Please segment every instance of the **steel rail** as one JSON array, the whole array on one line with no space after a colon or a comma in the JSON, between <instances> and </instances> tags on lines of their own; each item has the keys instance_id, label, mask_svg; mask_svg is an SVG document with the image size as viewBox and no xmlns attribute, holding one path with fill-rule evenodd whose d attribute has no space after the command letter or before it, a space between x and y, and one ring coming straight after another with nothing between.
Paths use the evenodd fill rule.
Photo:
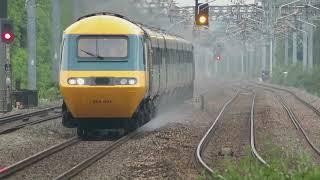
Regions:
<instances>
[{"instance_id":1,"label":"steel rail","mask_svg":"<svg viewBox=\"0 0 320 180\"><path fill-rule=\"evenodd\" d=\"M196 152L196 158L197 162L209 172L212 173L214 172L212 168L211 168L206 164L202 158L202 154L209 141L208 139L209 135L213 133L213 128L216 126L217 122L221 117L224 113L227 107L229 107L232 102L239 96L240 92L238 91L236 95L231 98L223 107L219 114L215 120L212 125L201 140L197 147ZM254 107L255 105L256 93L252 91L253 95L251 107L250 122L250 144L253 155L255 157L263 164L269 167L269 166L266 162L259 154L256 149L255 144L255 139L254 120ZM218 177L224 179L226 179L224 177L220 176Z\"/></svg>"},{"instance_id":2,"label":"steel rail","mask_svg":"<svg viewBox=\"0 0 320 180\"><path fill-rule=\"evenodd\" d=\"M8 123L15 121L24 120L29 119L31 117L41 115L48 112L53 111L53 110L61 107L62 106L54 106L52 107L51 107L35 111L27 113L17 114L6 116L0 118L0 125Z\"/></svg>"},{"instance_id":3,"label":"steel rail","mask_svg":"<svg viewBox=\"0 0 320 180\"><path fill-rule=\"evenodd\" d=\"M280 95L279 97L279 101L281 101L281 103L286 110L288 114L288 115L295 125L297 129L301 129L300 130L303 134L303 135L309 144L315 152L319 155L320 155L320 151L316 146L311 140L309 136L307 134L305 130L302 126L298 119L297 119L295 115L292 111L288 106L285 101Z\"/></svg>"},{"instance_id":4,"label":"steel rail","mask_svg":"<svg viewBox=\"0 0 320 180\"><path fill-rule=\"evenodd\" d=\"M70 179L89 167L96 162L101 159L105 156L110 153L114 150L130 140L131 139L137 136L142 133L135 131L130 134L121 138L113 143L109 146L99 152L88 158L83 161L69 170L55 178L55 180L61 180Z\"/></svg>"},{"instance_id":5,"label":"steel rail","mask_svg":"<svg viewBox=\"0 0 320 180\"><path fill-rule=\"evenodd\" d=\"M299 101L309 108L310 109L320 117L320 111L316 108L310 104L306 101L301 98L293 92L287 89L282 88L278 87L277 87L270 85L254 82L251 83L255 84L256 84L256 85L265 87L278 90L287 92L288 93L292 95Z\"/></svg>"},{"instance_id":6,"label":"steel rail","mask_svg":"<svg viewBox=\"0 0 320 180\"><path fill-rule=\"evenodd\" d=\"M13 174L16 173L21 170L47 157L64 149L77 143L81 141L78 137L74 137L62 143L49 148L32 156L18 162L5 168L1 169L0 174L0 179L2 179L8 177Z\"/></svg>"},{"instance_id":7,"label":"steel rail","mask_svg":"<svg viewBox=\"0 0 320 180\"><path fill-rule=\"evenodd\" d=\"M254 123L255 125L254 120L255 122L254 118L255 106L256 92L252 92L254 93L252 100L251 110L250 123L250 140L251 150L254 156L263 164L267 166L269 166L265 160L260 156L256 149L255 144L255 128Z\"/></svg>"},{"instance_id":8,"label":"steel rail","mask_svg":"<svg viewBox=\"0 0 320 180\"><path fill-rule=\"evenodd\" d=\"M297 129L299 129L302 133L304 137L308 143L317 154L320 155L320 150L312 141L308 135L298 119L291 109L289 107L283 98L283 97L278 94L276 94L277 98L286 111L290 119L296 128ZM263 87L267 90L271 91L272 93L276 93L273 89L284 91L289 93L293 95L297 99L305 105L310 109L313 110L320 118L320 113L315 107L303 100L294 93L286 89L276 87L268 85L258 83L254 83L257 84Z\"/></svg>"},{"instance_id":9,"label":"steel rail","mask_svg":"<svg viewBox=\"0 0 320 180\"><path fill-rule=\"evenodd\" d=\"M60 118L63 115L59 114L56 114L58 115L54 115L43 118L36 120L19 124L15 126L3 129L4 130L0 130L0 135L7 134L20 129L25 127L28 126L37 124L51 120Z\"/></svg>"},{"instance_id":10,"label":"steel rail","mask_svg":"<svg viewBox=\"0 0 320 180\"><path fill-rule=\"evenodd\" d=\"M23 113L15 113L17 114L13 114L5 116L1 116L0 119L0 120L12 117L21 115Z\"/></svg>"},{"instance_id":11,"label":"steel rail","mask_svg":"<svg viewBox=\"0 0 320 180\"><path fill-rule=\"evenodd\" d=\"M208 138L209 136L212 132L218 121L224 113L225 112L227 107L229 107L232 102L239 96L240 92L239 90L230 100L226 102L224 106L222 108L219 114L216 118L212 125L209 129L205 134L198 145L196 151L196 159L198 163L208 171L211 173L215 172L206 164L202 158L202 154L205 147L208 143Z\"/></svg>"}]
</instances>

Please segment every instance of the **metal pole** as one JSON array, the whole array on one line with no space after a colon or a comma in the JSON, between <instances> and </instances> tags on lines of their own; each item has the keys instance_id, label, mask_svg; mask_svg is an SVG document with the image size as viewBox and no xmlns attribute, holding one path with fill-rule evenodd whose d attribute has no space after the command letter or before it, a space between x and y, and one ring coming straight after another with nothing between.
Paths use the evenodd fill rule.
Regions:
<instances>
[{"instance_id":1,"label":"metal pole","mask_svg":"<svg viewBox=\"0 0 320 180\"><path fill-rule=\"evenodd\" d=\"M30 0L26 1L27 5L28 23L28 49L29 53L28 64L28 89L31 90L36 90L37 88L37 71L36 64L37 66L36 53L36 0Z\"/></svg>"},{"instance_id":2,"label":"metal pole","mask_svg":"<svg viewBox=\"0 0 320 180\"><path fill-rule=\"evenodd\" d=\"M303 33L303 69L306 70L307 70L308 52L308 38L307 33ZM303 24L303 26L304 28L302 29L306 29L306 24Z\"/></svg>"},{"instance_id":3,"label":"metal pole","mask_svg":"<svg viewBox=\"0 0 320 180\"><path fill-rule=\"evenodd\" d=\"M195 0L195 8L194 13L195 11L195 16L196 16L198 12L197 5L199 4L198 0Z\"/></svg>"},{"instance_id":4,"label":"metal pole","mask_svg":"<svg viewBox=\"0 0 320 180\"><path fill-rule=\"evenodd\" d=\"M310 26L309 29L308 44L308 66L309 70L312 70L313 66L313 27Z\"/></svg>"},{"instance_id":5,"label":"metal pole","mask_svg":"<svg viewBox=\"0 0 320 180\"><path fill-rule=\"evenodd\" d=\"M246 60L247 58L247 63L246 68L247 66L246 70L247 68L247 76L250 77L251 70L250 72L251 68L250 70L250 52L251 51L247 50L247 56Z\"/></svg>"},{"instance_id":6,"label":"metal pole","mask_svg":"<svg viewBox=\"0 0 320 180\"><path fill-rule=\"evenodd\" d=\"M72 3L73 1L72 5L73 3L73 17L75 21L77 19L81 16L78 14L82 13L80 12L81 10L81 6L79 0L73 0Z\"/></svg>"},{"instance_id":7,"label":"metal pole","mask_svg":"<svg viewBox=\"0 0 320 180\"><path fill-rule=\"evenodd\" d=\"M293 34L293 55L292 53L293 60L293 64L296 65L297 63L297 34L295 31Z\"/></svg>"},{"instance_id":8,"label":"metal pole","mask_svg":"<svg viewBox=\"0 0 320 180\"><path fill-rule=\"evenodd\" d=\"M244 73L244 53L245 52L241 51L241 70L242 76Z\"/></svg>"},{"instance_id":9,"label":"metal pole","mask_svg":"<svg viewBox=\"0 0 320 180\"><path fill-rule=\"evenodd\" d=\"M289 55L288 57L289 53L289 40L288 36L285 36L285 65L289 65Z\"/></svg>"},{"instance_id":10,"label":"metal pole","mask_svg":"<svg viewBox=\"0 0 320 180\"><path fill-rule=\"evenodd\" d=\"M230 70L230 63L231 65L229 56L226 56L227 65L226 63L227 67L227 72L229 76Z\"/></svg>"},{"instance_id":11,"label":"metal pole","mask_svg":"<svg viewBox=\"0 0 320 180\"><path fill-rule=\"evenodd\" d=\"M219 64L218 61L215 60L215 73L213 74L217 75L218 73L218 68Z\"/></svg>"},{"instance_id":12,"label":"metal pole","mask_svg":"<svg viewBox=\"0 0 320 180\"><path fill-rule=\"evenodd\" d=\"M6 75L4 67L6 62L6 57L5 52L6 54L5 44L1 42L0 43L0 112L6 112L6 90L5 79ZM7 19L7 0L0 0L0 24L2 19ZM0 32L1 34L1 30L0 28Z\"/></svg>"},{"instance_id":13,"label":"metal pole","mask_svg":"<svg viewBox=\"0 0 320 180\"><path fill-rule=\"evenodd\" d=\"M273 40L271 37L270 42L270 60L269 64L270 62L269 69L270 75L272 75L273 65Z\"/></svg>"},{"instance_id":14,"label":"metal pole","mask_svg":"<svg viewBox=\"0 0 320 180\"><path fill-rule=\"evenodd\" d=\"M53 78L52 79L56 82L58 82L59 73L60 59L60 55L61 29L61 22L60 18L61 10L61 5L60 0L52 0L52 29L53 27L52 36L52 50L53 48L52 55L53 62L52 65L52 74Z\"/></svg>"},{"instance_id":15,"label":"metal pole","mask_svg":"<svg viewBox=\"0 0 320 180\"><path fill-rule=\"evenodd\" d=\"M266 70L267 64L267 46L265 45L263 45L262 61L262 70Z\"/></svg>"},{"instance_id":16,"label":"metal pole","mask_svg":"<svg viewBox=\"0 0 320 180\"><path fill-rule=\"evenodd\" d=\"M10 63L9 50L9 45L6 44L0 41L0 112L6 112L11 111L11 72L9 67ZM8 16L8 1L6 0L0 0L0 24L2 24L1 20L7 20ZM0 34L2 33L0 28Z\"/></svg>"},{"instance_id":17,"label":"metal pole","mask_svg":"<svg viewBox=\"0 0 320 180\"><path fill-rule=\"evenodd\" d=\"M251 77L252 71L252 60L251 57L252 59L252 54L251 49L249 49L248 54L248 76Z\"/></svg>"},{"instance_id":18,"label":"metal pole","mask_svg":"<svg viewBox=\"0 0 320 180\"><path fill-rule=\"evenodd\" d=\"M276 54L277 52L277 40L274 36L273 38L273 64L276 64L277 62Z\"/></svg>"},{"instance_id":19,"label":"metal pole","mask_svg":"<svg viewBox=\"0 0 320 180\"><path fill-rule=\"evenodd\" d=\"M0 112L6 112L6 88L5 82L6 76L5 69L3 68L1 68L5 66L5 60L6 59L5 52L6 52L5 45L4 43L0 42Z\"/></svg>"},{"instance_id":20,"label":"metal pole","mask_svg":"<svg viewBox=\"0 0 320 180\"><path fill-rule=\"evenodd\" d=\"M0 0L0 18L7 18L8 16L8 7L7 9L8 5L7 0Z\"/></svg>"}]
</instances>

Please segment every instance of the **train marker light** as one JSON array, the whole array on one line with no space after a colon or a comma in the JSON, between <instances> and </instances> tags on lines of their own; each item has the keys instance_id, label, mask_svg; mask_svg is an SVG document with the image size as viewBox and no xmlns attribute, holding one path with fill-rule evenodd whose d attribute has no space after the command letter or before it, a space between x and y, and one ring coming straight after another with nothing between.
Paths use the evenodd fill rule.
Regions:
<instances>
[{"instance_id":1,"label":"train marker light","mask_svg":"<svg viewBox=\"0 0 320 180\"><path fill-rule=\"evenodd\" d=\"M128 83L129 85L133 85L137 84L137 80L135 79L129 79Z\"/></svg>"},{"instance_id":2,"label":"train marker light","mask_svg":"<svg viewBox=\"0 0 320 180\"><path fill-rule=\"evenodd\" d=\"M82 78L78 78L77 80L77 84L80 85L84 85L85 84L85 80Z\"/></svg>"},{"instance_id":3,"label":"train marker light","mask_svg":"<svg viewBox=\"0 0 320 180\"><path fill-rule=\"evenodd\" d=\"M216 60L219 61L221 60L221 56L216 56Z\"/></svg>"},{"instance_id":4,"label":"train marker light","mask_svg":"<svg viewBox=\"0 0 320 180\"><path fill-rule=\"evenodd\" d=\"M71 85L76 85L77 84L77 80L73 78L69 78L71 79L68 79L68 83Z\"/></svg>"},{"instance_id":5,"label":"train marker light","mask_svg":"<svg viewBox=\"0 0 320 180\"><path fill-rule=\"evenodd\" d=\"M128 81L128 80L124 78L125 79L121 79L120 81L120 85L127 85Z\"/></svg>"}]
</instances>

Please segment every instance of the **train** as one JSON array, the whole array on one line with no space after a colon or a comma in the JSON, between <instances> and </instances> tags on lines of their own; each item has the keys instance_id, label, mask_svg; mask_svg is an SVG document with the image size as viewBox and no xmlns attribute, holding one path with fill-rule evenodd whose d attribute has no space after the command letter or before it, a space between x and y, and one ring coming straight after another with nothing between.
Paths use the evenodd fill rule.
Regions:
<instances>
[{"instance_id":1,"label":"train","mask_svg":"<svg viewBox=\"0 0 320 180\"><path fill-rule=\"evenodd\" d=\"M85 138L92 129L123 129L127 132L133 131L149 121L156 116L159 106L174 102L182 102L193 97L195 74L195 67L192 43L180 37L168 33L164 31L137 23L121 15L104 12L100 12L81 17L64 30L61 48L61 61L59 83L61 94L63 98L62 111L62 125L68 128L77 128L77 135Z\"/></svg>"}]
</instances>

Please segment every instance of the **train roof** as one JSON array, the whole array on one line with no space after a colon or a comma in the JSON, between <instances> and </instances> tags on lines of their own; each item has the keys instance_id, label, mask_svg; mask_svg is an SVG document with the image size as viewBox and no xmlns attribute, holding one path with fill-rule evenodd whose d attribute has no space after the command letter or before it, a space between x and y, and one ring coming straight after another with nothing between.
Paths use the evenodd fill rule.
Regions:
<instances>
[{"instance_id":1,"label":"train roof","mask_svg":"<svg viewBox=\"0 0 320 180\"><path fill-rule=\"evenodd\" d=\"M133 23L125 19L116 16L104 15L97 15L81 19L70 26L65 30L64 34L100 34L121 35L139 35L144 34L143 30L140 27Z\"/></svg>"},{"instance_id":2,"label":"train roof","mask_svg":"<svg viewBox=\"0 0 320 180\"><path fill-rule=\"evenodd\" d=\"M168 48L179 49L187 49L192 50L193 48L192 43L191 43L180 37L170 34L163 30L151 27L138 23L132 21L125 17L121 15L111 13L103 12L91 14L84 16L80 18L73 24L66 29L64 33L67 34L83 34L87 35L98 34L123 35L140 35L147 34L151 39L153 44L156 43L160 47L164 47L164 40L166 41L166 45Z\"/></svg>"}]
</instances>

